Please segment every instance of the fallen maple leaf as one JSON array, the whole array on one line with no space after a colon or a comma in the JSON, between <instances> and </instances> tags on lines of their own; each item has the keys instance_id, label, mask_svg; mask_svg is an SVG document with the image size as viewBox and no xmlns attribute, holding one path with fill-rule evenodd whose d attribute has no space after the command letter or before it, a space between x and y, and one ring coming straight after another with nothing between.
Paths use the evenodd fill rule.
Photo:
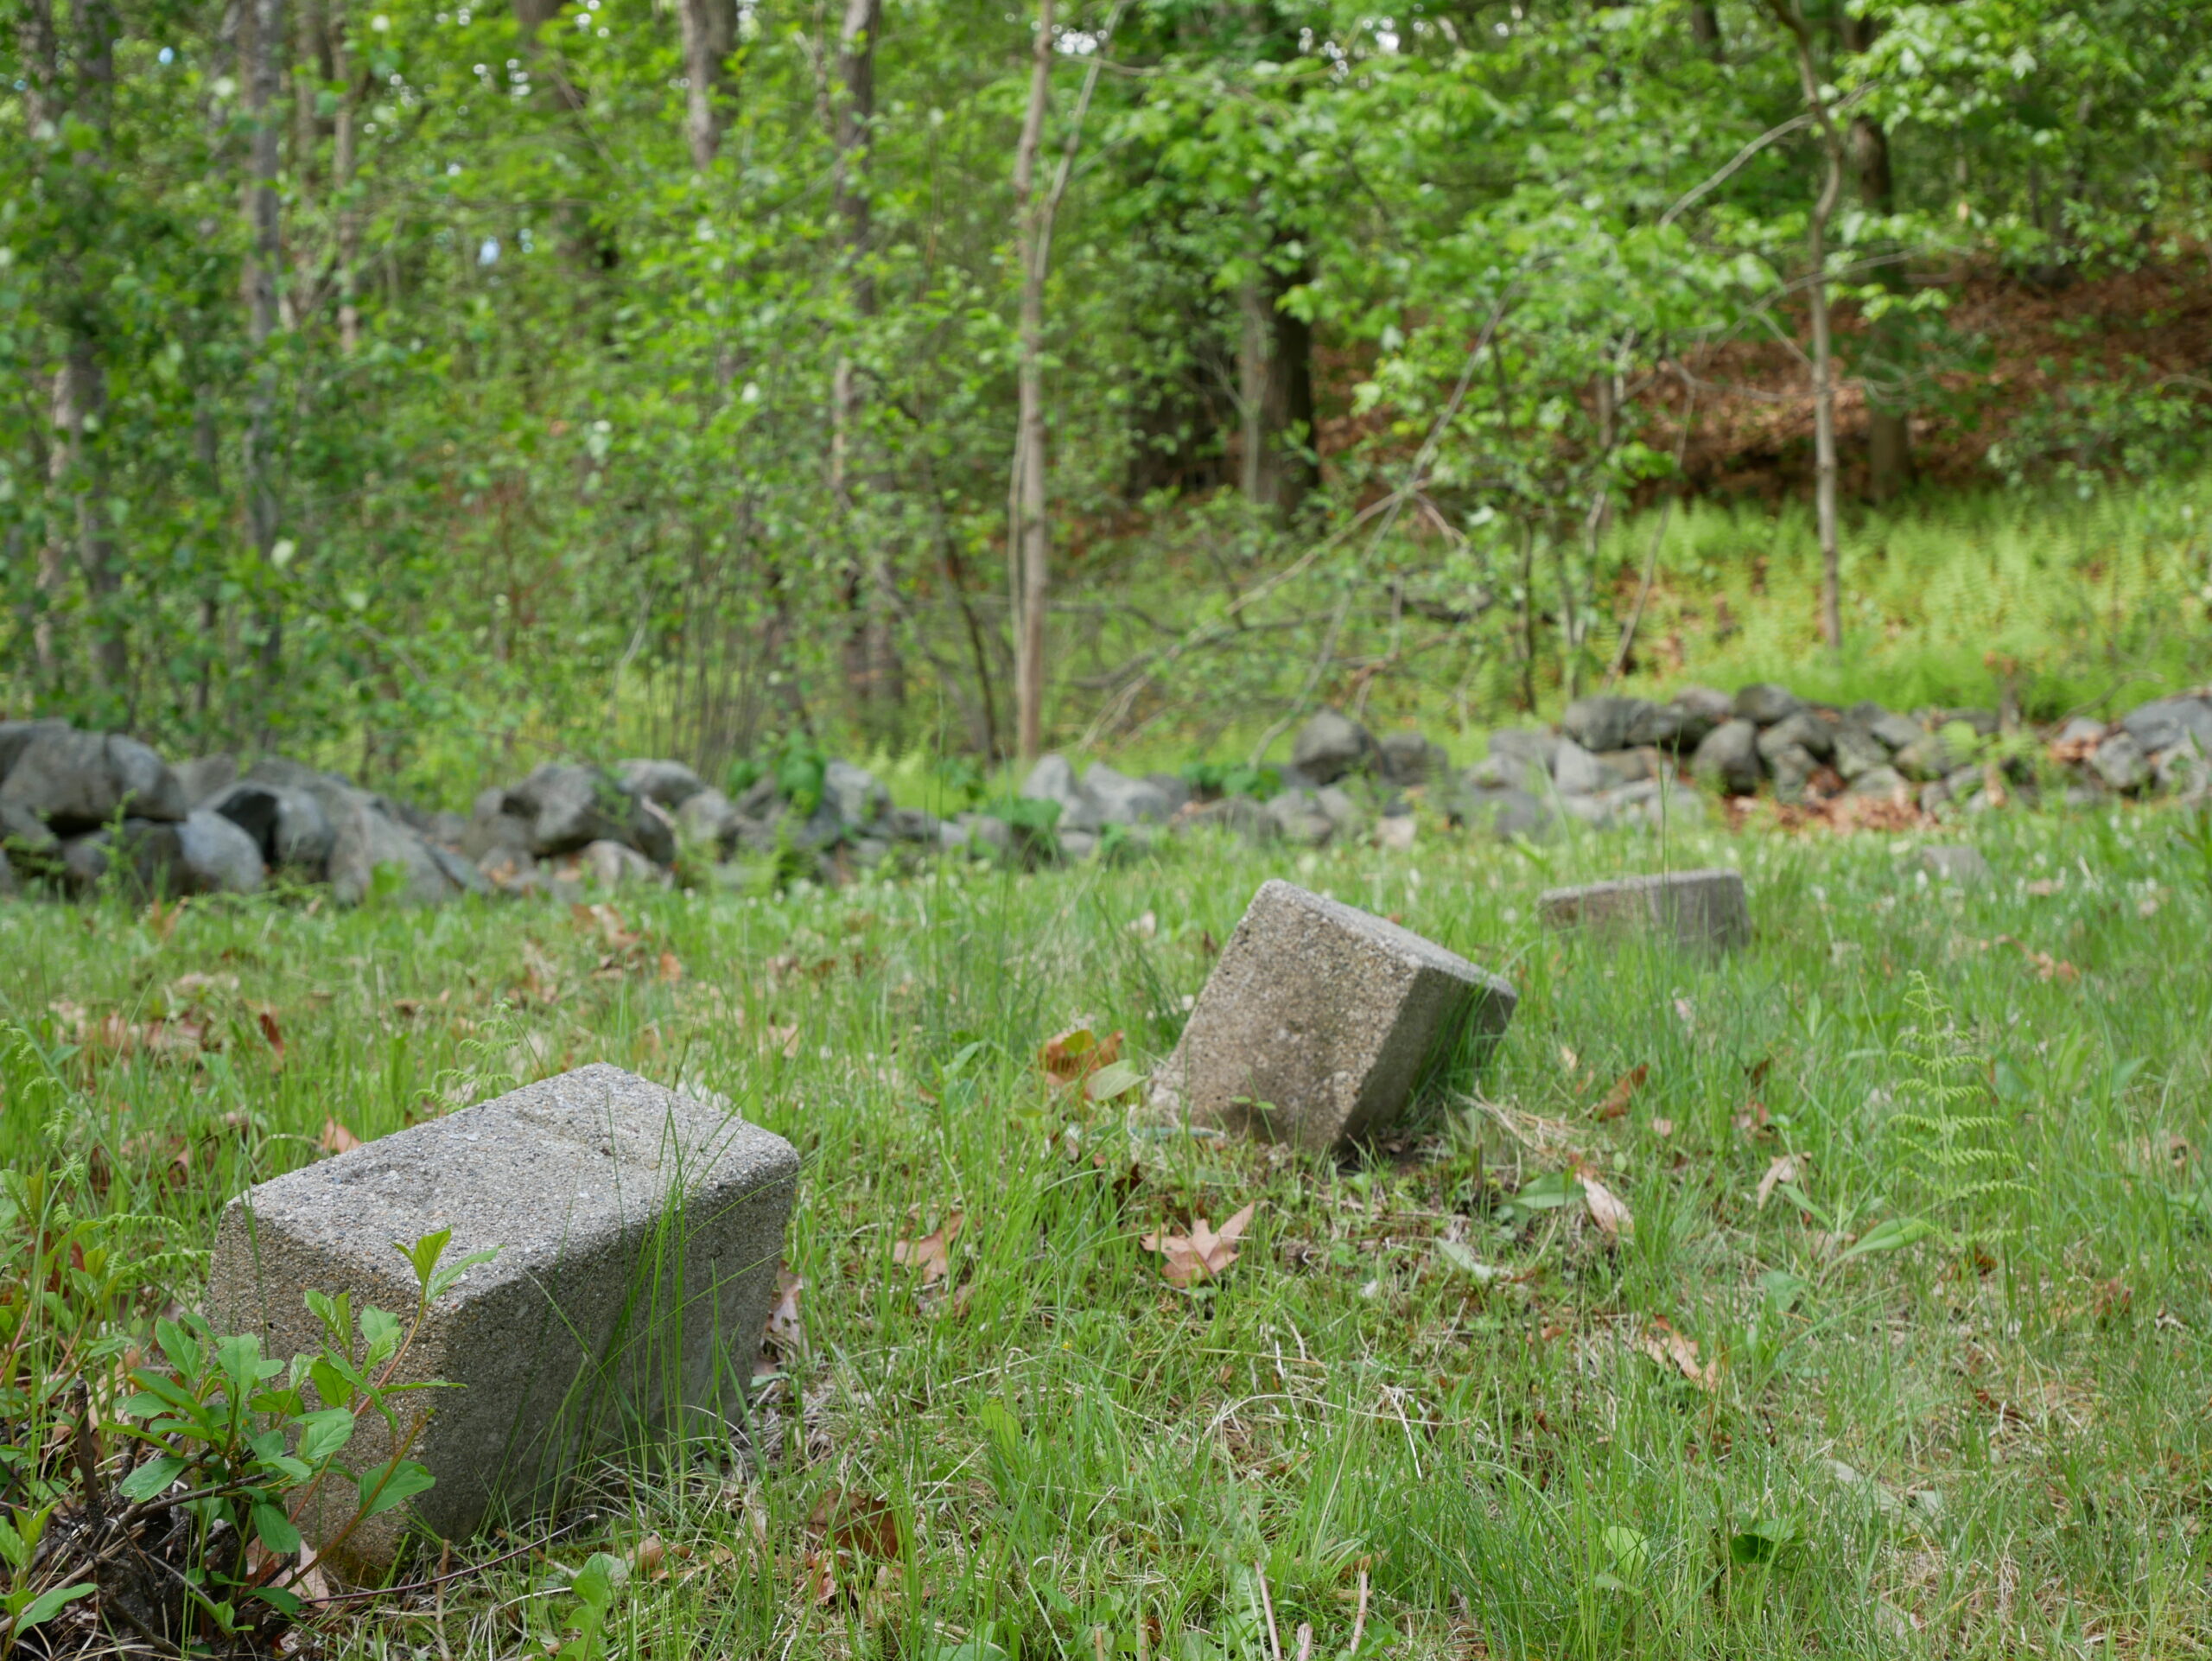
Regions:
<instances>
[{"instance_id":1,"label":"fallen maple leaf","mask_svg":"<svg viewBox=\"0 0 2212 1661\"><path fill-rule=\"evenodd\" d=\"M887 1501L879 1497L843 1487L830 1489L817 1504L809 1518L808 1530L826 1540L833 1550L855 1552L888 1560L899 1556L899 1534L896 1516Z\"/></svg>"},{"instance_id":2,"label":"fallen maple leaf","mask_svg":"<svg viewBox=\"0 0 2212 1661\"><path fill-rule=\"evenodd\" d=\"M1039 1067L1056 1082L1064 1085L1077 1081L1119 1060L1124 1035L1118 1030L1101 1039L1088 1024L1077 1024L1054 1035L1039 1049Z\"/></svg>"},{"instance_id":3,"label":"fallen maple leaf","mask_svg":"<svg viewBox=\"0 0 2212 1661\"><path fill-rule=\"evenodd\" d=\"M325 1154L338 1155L358 1149L364 1145L362 1140L347 1127L334 1117L327 1117L318 1144Z\"/></svg>"},{"instance_id":4,"label":"fallen maple leaf","mask_svg":"<svg viewBox=\"0 0 2212 1661\"><path fill-rule=\"evenodd\" d=\"M1758 1186L1756 1194L1756 1207L1763 1211L1777 1186L1796 1183L1799 1174L1797 1155L1784 1154L1773 1158Z\"/></svg>"},{"instance_id":5,"label":"fallen maple leaf","mask_svg":"<svg viewBox=\"0 0 2212 1661\"><path fill-rule=\"evenodd\" d=\"M1166 1230L1146 1235L1140 1243L1144 1250L1164 1255L1163 1276L1173 1285L1186 1288L1199 1282L1219 1277L1238 1259L1237 1243L1254 1218L1257 1201L1249 1203L1216 1231L1204 1217L1196 1219L1188 1236L1168 1233Z\"/></svg>"},{"instance_id":6,"label":"fallen maple leaf","mask_svg":"<svg viewBox=\"0 0 2212 1661\"><path fill-rule=\"evenodd\" d=\"M1663 1318L1655 1318L1638 1344L1643 1352L1662 1365L1674 1367L1696 1386L1709 1392L1718 1389L1719 1361L1700 1364L1697 1343L1672 1327Z\"/></svg>"},{"instance_id":7,"label":"fallen maple leaf","mask_svg":"<svg viewBox=\"0 0 2212 1661\"><path fill-rule=\"evenodd\" d=\"M918 1240L899 1240L894 1244L893 1263L920 1270L925 1289L944 1280L950 1271L950 1251L964 1227L964 1214L957 1211L947 1217L937 1230Z\"/></svg>"},{"instance_id":8,"label":"fallen maple leaf","mask_svg":"<svg viewBox=\"0 0 2212 1661\"><path fill-rule=\"evenodd\" d=\"M1618 1079L1603 1102L1595 1111L1594 1117L1600 1121L1610 1121L1622 1117L1627 1113L1633 1096L1646 1080L1649 1072L1648 1064L1639 1064Z\"/></svg>"},{"instance_id":9,"label":"fallen maple leaf","mask_svg":"<svg viewBox=\"0 0 2212 1661\"><path fill-rule=\"evenodd\" d=\"M1634 1220L1629 1206L1602 1183L1594 1168L1586 1162L1576 1166L1575 1175L1592 1219L1608 1238L1617 1240L1633 1232Z\"/></svg>"}]
</instances>

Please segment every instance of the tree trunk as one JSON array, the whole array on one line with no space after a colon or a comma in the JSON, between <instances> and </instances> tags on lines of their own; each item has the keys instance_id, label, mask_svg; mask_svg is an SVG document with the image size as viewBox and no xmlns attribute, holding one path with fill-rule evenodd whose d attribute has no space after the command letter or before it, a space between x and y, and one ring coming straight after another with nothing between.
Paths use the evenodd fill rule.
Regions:
<instances>
[{"instance_id":1,"label":"tree trunk","mask_svg":"<svg viewBox=\"0 0 2212 1661\"><path fill-rule=\"evenodd\" d=\"M1708 0L1694 0L1688 14L1693 41L1716 63L1725 61L1725 47L1721 35L1716 6Z\"/></svg>"},{"instance_id":2,"label":"tree trunk","mask_svg":"<svg viewBox=\"0 0 2212 1661\"><path fill-rule=\"evenodd\" d=\"M1822 563L1821 626L1824 642L1831 651L1840 652L1842 643L1834 365L1829 300L1825 271L1826 232L1841 194L1846 145L1826 103L1810 32L1796 0L1767 0L1770 11L1793 39L1803 103L1815 122L1823 162L1822 181L1807 226L1808 281L1815 441L1815 507Z\"/></svg>"},{"instance_id":3,"label":"tree trunk","mask_svg":"<svg viewBox=\"0 0 2212 1661\"><path fill-rule=\"evenodd\" d=\"M1240 371L1243 426L1242 489L1249 500L1287 519L1319 481L1313 452L1314 410L1311 326L1281 305L1281 296L1294 285L1311 279L1304 269L1288 281L1268 267L1239 294L1243 325Z\"/></svg>"},{"instance_id":4,"label":"tree trunk","mask_svg":"<svg viewBox=\"0 0 2212 1661\"><path fill-rule=\"evenodd\" d=\"M736 12L730 0L678 0L686 85L686 137L695 169L703 173L711 168L717 156L725 122L717 97L728 92L727 62L735 43Z\"/></svg>"},{"instance_id":5,"label":"tree trunk","mask_svg":"<svg viewBox=\"0 0 2212 1661\"><path fill-rule=\"evenodd\" d=\"M1892 321L1878 318L1867 331L1872 374L1867 377L1868 496L1877 503L1891 501L1910 484L1914 472L1910 435L1910 404L1901 386L1906 370L1902 332ZM1850 156L1859 201L1869 213L1886 216L1895 212L1895 182L1886 132L1880 121L1862 114L1853 118L1849 130ZM1878 22L1845 10L1840 19L1840 40L1846 50L1859 54L1871 49L1879 32ZM1891 257L1880 268L1880 282L1893 294L1902 294L1906 285L1902 267Z\"/></svg>"},{"instance_id":6,"label":"tree trunk","mask_svg":"<svg viewBox=\"0 0 2212 1661\"><path fill-rule=\"evenodd\" d=\"M247 207L249 251L246 276L249 336L256 358L250 392L245 461L249 525L267 584L260 660L264 677L271 675L281 659L283 636L282 608L275 592L278 516L274 467L276 371L268 354L278 322L282 251L279 190L281 115L276 107L285 45L285 0L251 0L251 36L247 89L252 130ZM274 696L273 678L264 683L264 696Z\"/></svg>"},{"instance_id":7,"label":"tree trunk","mask_svg":"<svg viewBox=\"0 0 2212 1661\"><path fill-rule=\"evenodd\" d=\"M1037 188L1037 167L1050 100L1054 0L1039 0L1030 92L1015 159L1014 186L1022 280L1018 319L1018 418L1014 513L1009 528L1016 579L1014 600L1017 748L1023 760L1034 760L1042 752L1046 609L1049 592L1050 529L1046 512L1046 423L1042 397L1043 289L1046 275L1046 203Z\"/></svg>"},{"instance_id":8,"label":"tree trunk","mask_svg":"<svg viewBox=\"0 0 2212 1661\"><path fill-rule=\"evenodd\" d=\"M336 208L338 308L341 353L350 358L359 349L360 329L359 302L359 216L353 193L358 164L358 122L362 85L353 63L346 0L332 0L329 29L332 79L339 85L338 105L334 118L332 192Z\"/></svg>"},{"instance_id":9,"label":"tree trunk","mask_svg":"<svg viewBox=\"0 0 2212 1661\"><path fill-rule=\"evenodd\" d=\"M882 526L868 524L866 488L859 471L865 414L861 367L848 353L835 364L832 390L832 493L848 545L841 595L848 619L842 655L849 710L872 739L895 742L903 705L904 676L895 642L889 544ZM881 28L881 0L847 0L839 29L832 206L843 232L842 261L852 312L864 324L879 311L872 263L873 229L869 156L874 116L874 49Z\"/></svg>"}]
</instances>

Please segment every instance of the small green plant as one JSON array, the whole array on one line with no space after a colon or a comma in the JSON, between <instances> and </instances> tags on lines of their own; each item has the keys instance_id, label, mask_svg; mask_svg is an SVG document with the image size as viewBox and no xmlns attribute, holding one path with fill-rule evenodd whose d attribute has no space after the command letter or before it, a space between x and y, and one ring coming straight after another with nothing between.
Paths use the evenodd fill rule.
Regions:
<instances>
[{"instance_id":1,"label":"small green plant","mask_svg":"<svg viewBox=\"0 0 2212 1661\"><path fill-rule=\"evenodd\" d=\"M576 1607L563 1626L564 1640L555 1652L552 1661L601 1661L605 1654L604 1626L612 1607L617 1580L626 1567L620 1560L605 1552L593 1553L577 1571L569 1585Z\"/></svg>"},{"instance_id":2,"label":"small green plant","mask_svg":"<svg viewBox=\"0 0 2212 1661\"><path fill-rule=\"evenodd\" d=\"M1910 1018L1892 1054L1899 1070L1894 1090L1899 1105L1889 1118L1887 1130L1904 1162L1907 1186L1917 1193L1916 1210L1946 1218L1962 1244L1992 1241L2010 1231L2002 1216L2027 1190L2018 1176L2018 1155L2008 1123L1996 1114L1981 1110L1990 1100L1987 1063L1961 1037L1952 1012L1923 973L1915 971L1906 998ZM1869 1233L1854 1249L1864 1252L1881 1229L1916 1238L1941 1230L1930 1218L1893 1219Z\"/></svg>"},{"instance_id":3,"label":"small green plant","mask_svg":"<svg viewBox=\"0 0 2212 1661\"><path fill-rule=\"evenodd\" d=\"M301 1607L290 1583L302 1567L302 1518L338 1521L320 1540L322 1553L339 1552L359 1526L431 1487L431 1473L409 1455L428 1417L408 1399L435 1384L400 1381L398 1372L431 1304L491 1251L442 1263L451 1233L441 1231L400 1249L415 1271L419 1295L410 1320L313 1291L305 1299L323 1330L321 1351L286 1360L264 1355L257 1335L220 1335L196 1314L156 1321L154 1338L162 1362L130 1370L131 1391L96 1418L84 1385L41 1392L48 1412L29 1422L22 1444L4 1449L11 1480L0 1544L10 1566L8 1642L96 1589L87 1639L103 1622L120 1622L166 1645L280 1626ZM352 1463L345 1458L365 1417L381 1423L374 1453ZM74 1450L67 1464L38 1459L38 1450L61 1441ZM110 1567L118 1557L136 1568L121 1581ZM351 1490L348 1497L317 1505L331 1489Z\"/></svg>"},{"instance_id":4,"label":"small green plant","mask_svg":"<svg viewBox=\"0 0 2212 1661\"><path fill-rule=\"evenodd\" d=\"M786 799L793 814L802 819L810 816L822 803L826 778L828 757L820 746L804 734L796 732L786 737L774 755L771 766L779 792Z\"/></svg>"}]
</instances>

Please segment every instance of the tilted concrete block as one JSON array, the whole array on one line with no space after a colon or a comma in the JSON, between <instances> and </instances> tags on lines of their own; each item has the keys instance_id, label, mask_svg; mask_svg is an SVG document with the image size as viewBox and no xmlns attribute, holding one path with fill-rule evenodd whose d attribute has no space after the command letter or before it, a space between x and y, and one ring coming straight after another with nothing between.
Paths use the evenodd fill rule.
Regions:
<instances>
[{"instance_id":1,"label":"tilted concrete block","mask_svg":"<svg viewBox=\"0 0 2212 1661\"><path fill-rule=\"evenodd\" d=\"M1403 927L1278 879L1261 887L1217 960L1173 1053L1155 1075L1154 1103L1187 1113L1192 1122L1232 1129L1338 1155L1403 1126L1426 1079L1464 1059L1471 1047L1504 1031L1518 998L1510 984Z\"/></svg>"},{"instance_id":2,"label":"tilted concrete block","mask_svg":"<svg viewBox=\"0 0 2212 1661\"><path fill-rule=\"evenodd\" d=\"M1719 869L1639 876L1547 891L1539 897L1539 909L1545 924L1556 928L1582 927L1611 933L1650 933L1691 950L1718 951L1746 945L1751 938L1748 904L1741 875L1733 869Z\"/></svg>"},{"instance_id":3,"label":"tilted concrete block","mask_svg":"<svg viewBox=\"0 0 2212 1661\"><path fill-rule=\"evenodd\" d=\"M457 1387L399 1397L429 1414L410 1453L436 1480L406 1509L419 1527L443 1538L466 1537L493 1514L550 1505L585 1464L636 1434L741 1424L796 1191L798 1156L788 1142L716 1107L605 1065L595 1064L391 1136L253 1188L231 1203L219 1224L206 1313L218 1331L258 1332L274 1358L320 1352L321 1331L303 1301L312 1289L408 1316L417 1301L414 1272L396 1246L450 1228L447 1261L496 1246L499 1251L433 1304L396 1382L435 1378ZM405 1529L398 1512L372 1519L344 1543L342 1559L372 1566L391 1562ZM340 1485L301 1525L311 1543L327 1541L354 1509L350 1485ZM357 1469L389 1456L388 1434L366 1414L343 1459Z\"/></svg>"}]
</instances>

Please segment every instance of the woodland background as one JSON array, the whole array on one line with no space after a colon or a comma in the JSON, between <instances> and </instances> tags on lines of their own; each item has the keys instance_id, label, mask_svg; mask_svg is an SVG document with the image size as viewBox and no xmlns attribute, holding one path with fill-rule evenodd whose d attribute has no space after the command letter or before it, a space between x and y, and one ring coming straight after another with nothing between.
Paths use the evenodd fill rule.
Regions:
<instances>
[{"instance_id":1,"label":"woodland background","mask_svg":"<svg viewBox=\"0 0 2212 1661\"><path fill-rule=\"evenodd\" d=\"M1758 666L1910 697L2004 690L2042 707L2204 669L2203 398L2211 391L2212 14L2190 0L1425 2L1390 11L1292 0L1037 0L1030 10L939 0L0 0L0 703L140 733L176 751L291 747L377 780L455 780L493 757L650 750L715 767L791 737L993 760L1053 744L1262 748L1319 700L1466 729L1618 679Z\"/></svg>"}]
</instances>

